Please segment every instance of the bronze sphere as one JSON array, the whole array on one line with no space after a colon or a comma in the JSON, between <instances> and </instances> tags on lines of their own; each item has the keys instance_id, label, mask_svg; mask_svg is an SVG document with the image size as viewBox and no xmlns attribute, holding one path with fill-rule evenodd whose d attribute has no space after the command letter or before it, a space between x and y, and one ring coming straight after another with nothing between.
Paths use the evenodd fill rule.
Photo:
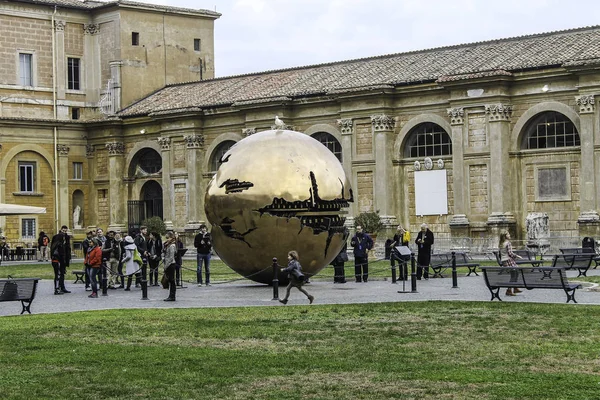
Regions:
<instances>
[{"instance_id":1,"label":"bronze sphere","mask_svg":"<svg viewBox=\"0 0 600 400\"><path fill-rule=\"evenodd\" d=\"M328 265L339 252L347 238L349 232L344 225L343 208L347 208L353 199L352 189L340 162L330 150L318 141L303 133L285 130L270 130L258 133L241 140L224 154L221 165L207 188L205 199L205 213L212 227L211 232L215 251L228 266L241 275L255 281L268 284L272 282L272 260L275 256L281 266L287 266L287 253L292 250L298 251L301 264L306 275L312 276ZM288 277L280 277L280 281L286 282Z\"/></svg>"}]
</instances>

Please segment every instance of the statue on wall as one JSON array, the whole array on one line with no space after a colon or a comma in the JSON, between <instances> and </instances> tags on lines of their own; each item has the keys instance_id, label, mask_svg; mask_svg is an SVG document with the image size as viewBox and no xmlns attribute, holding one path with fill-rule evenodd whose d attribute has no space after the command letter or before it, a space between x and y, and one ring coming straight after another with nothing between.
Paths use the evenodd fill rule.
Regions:
<instances>
[{"instance_id":1,"label":"statue on wall","mask_svg":"<svg viewBox=\"0 0 600 400\"><path fill-rule=\"evenodd\" d=\"M81 229L81 220L80 222L81 214L81 207L78 205L77 204L73 212L73 225L74 229Z\"/></svg>"}]
</instances>

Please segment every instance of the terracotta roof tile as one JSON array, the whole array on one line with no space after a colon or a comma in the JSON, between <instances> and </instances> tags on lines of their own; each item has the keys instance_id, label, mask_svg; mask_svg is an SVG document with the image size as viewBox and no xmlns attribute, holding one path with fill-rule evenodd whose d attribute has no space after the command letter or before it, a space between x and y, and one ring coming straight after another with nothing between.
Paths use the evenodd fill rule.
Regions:
<instances>
[{"instance_id":1,"label":"terracotta roof tile","mask_svg":"<svg viewBox=\"0 0 600 400\"><path fill-rule=\"evenodd\" d=\"M277 97L297 97L360 90L369 87L392 87L397 85L450 80L496 75L532 69L581 63L600 59L600 26L584 28L453 46L353 60L220 78L209 80L168 86L122 110L120 116L144 115L153 112L194 107L207 108L221 105L250 104L253 100Z\"/></svg>"}]
</instances>

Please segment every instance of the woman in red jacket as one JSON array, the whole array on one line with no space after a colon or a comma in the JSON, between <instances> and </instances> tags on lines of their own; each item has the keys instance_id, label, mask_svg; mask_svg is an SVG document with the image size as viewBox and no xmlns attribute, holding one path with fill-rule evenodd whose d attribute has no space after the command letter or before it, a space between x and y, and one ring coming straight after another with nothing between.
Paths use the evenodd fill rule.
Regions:
<instances>
[{"instance_id":1,"label":"woman in red jacket","mask_svg":"<svg viewBox=\"0 0 600 400\"><path fill-rule=\"evenodd\" d=\"M85 264L87 273L90 278L91 285L92 289L92 293L87 297L92 298L98 298L97 292L98 288L97 280L97 276L101 266L102 260L102 251L100 246L101 242L98 238L94 237L92 240L92 244L87 253L85 259Z\"/></svg>"}]
</instances>

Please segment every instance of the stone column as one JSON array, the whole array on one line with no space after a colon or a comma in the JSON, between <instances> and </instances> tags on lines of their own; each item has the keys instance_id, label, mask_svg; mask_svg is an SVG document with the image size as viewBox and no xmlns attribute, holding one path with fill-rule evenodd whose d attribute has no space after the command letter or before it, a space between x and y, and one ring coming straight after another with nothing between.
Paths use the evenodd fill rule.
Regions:
<instances>
[{"instance_id":1,"label":"stone column","mask_svg":"<svg viewBox=\"0 0 600 400\"><path fill-rule=\"evenodd\" d=\"M374 197L375 210L379 211L381 219L384 224L385 228L393 228L397 223L397 217L393 214L394 204L394 185L392 160L393 150L393 133L395 122L393 118L386 115L375 115L371 117L374 140L374 148L375 166Z\"/></svg>"},{"instance_id":2,"label":"stone column","mask_svg":"<svg viewBox=\"0 0 600 400\"><path fill-rule=\"evenodd\" d=\"M465 192L468 185L465 181L464 172L464 137L465 133L464 116L464 109L461 107L447 110L452 128L452 153L453 175L453 189L454 213L449 223L453 236L468 236L469 222L466 213L467 209L465 201Z\"/></svg>"},{"instance_id":3,"label":"stone column","mask_svg":"<svg viewBox=\"0 0 600 400\"><path fill-rule=\"evenodd\" d=\"M509 162L509 155L510 119L512 115L512 106L504 104L494 104L492 105L485 105L485 111L488 116L490 159L491 196L490 203L491 214L488 218L487 222L493 236L498 236L501 230L508 229L514 236L515 230L516 220L512 211L512 201L511 178L512 172Z\"/></svg>"},{"instance_id":4,"label":"stone column","mask_svg":"<svg viewBox=\"0 0 600 400\"><path fill-rule=\"evenodd\" d=\"M203 211L205 187L202 177L202 168L204 157L203 155L204 135L200 134L194 134L190 135L184 135L183 138L186 144L187 154L186 158L188 175L188 196L189 200L188 215L188 221L185 227L185 231L194 231L198 229L203 220Z\"/></svg>"},{"instance_id":5,"label":"stone column","mask_svg":"<svg viewBox=\"0 0 600 400\"><path fill-rule=\"evenodd\" d=\"M66 21L62 20L55 20L54 23L55 44L56 68L56 75L57 95L58 99L65 99L66 91L66 79L67 75L66 68L66 62L64 32Z\"/></svg>"},{"instance_id":6,"label":"stone column","mask_svg":"<svg viewBox=\"0 0 600 400\"><path fill-rule=\"evenodd\" d=\"M342 136L340 145L342 149L342 165L349 182L352 182L352 157L353 159L352 151L353 133L354 129L353 119L348 118L336 120ZM356 199L354 203L350 203L350 210L356 211L357 202L358 203ZM356 193L356 188L353 188L353 193ZM348 217L345 221L348 222Z\"/></svg>"},{"instance_id":7,"label":"stone column","mask_svg":"<svg viewBox=\"0 0 600 400\"><path fill-rule=\"evenodd\" d=\"M98 219L96 207L91 206L97 204L97 192L94 181L94 174L88 173L90 184L89 198L87 200L88 206L86 209L86 213L87 217L85 222L87 223L86 230L90 230L97 225ZM97 171L97 166L95 156L95 146L87 143L86 148L87 165L88 171Z\"/></svg>"},{"instance_id":8,"label":"stone column","mask_svg":"<svg viewBox=\"0 0 600 400\"><path fill-rule=\"evenodd\" d=\"M71 228L71 217L72 213L69 206L70 202L69 189L69 160L68 156L70 149L69 147L65 145L57 144L56 147L58 155L58 159L59 197L59 227L65 225Z\"/></svg>"},{"instance_id":9,"label":"stone column","mask_svg":"<svg viewBox=\"0 0 600 400\"><path fill-rule=\"evenodd\" d=\"M600 217L597 211L597 197L595 179L594 141L595 133L595 95L583 95L576 97L576 103L579 107L580 121L580 131L579 131L581 147L580 182L580 215L578 219L580 236L592 236L597 237L600 233Z\"/></svg>"},{"instance_id":10,"label":"stone column","mask_svg":"<svg viewBox=\"0 0 600 400\"><path fill-rule=\"evenodd\" d=\"M162 178L163 200L163 217L167 229L171 230L173 229L174 211L173 207L174 201L174 193L171 175L172 170L171 161L171 137L159 137L157 140L161 147L162 165Z\"/></svg>"},{"instance_id":11,"label":"stone column","mask_svg":"<svg viewBox=\"0 0 600 400\"><path fill-rule=\"evenodd\" d=\"M119 230L123 232L127 231L127 222L126 208L127 194L124 188L123 181L124 159L125 148L123 142L108 142L105 146L108 150L109 191L109 206L110 206L108 230Z\"/></svg>"}]
</instances>

